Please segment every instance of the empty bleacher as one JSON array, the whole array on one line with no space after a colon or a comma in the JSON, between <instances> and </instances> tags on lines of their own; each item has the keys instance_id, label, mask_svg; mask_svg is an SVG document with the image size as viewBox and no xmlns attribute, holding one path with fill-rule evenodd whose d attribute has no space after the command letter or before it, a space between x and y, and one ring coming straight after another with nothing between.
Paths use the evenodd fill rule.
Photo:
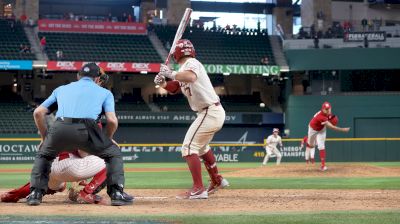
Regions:
<instances>
[{"instance_id":1,"label":"empty bleacher","mask_svg":"<svg viewBox=\"0 0 400 224\"><path fill-rule=\"evenodd\" d=\"M115 105L116 109L116 111L131 111L129 112L136 111L150 111L150 109L143 99L142 98L142 97L135 94L126 94L122 95L121 99L117 101Z\"/></svg>"},{"instance_id":2,"label":"empty bleacher","mask_svg":"<svg viewBox=\"0 0 400 224\"><path fill-rule=\"evenodd\" d=\"M19 23L13 22L15 28L11 28L11 20L0 19L0 41L1 39L0 48L0 60L34 60L36 56L32 53L20 53L20 44L31 46L22 27Z\"/></svg>"},{"instance_id":3,"label":"empty bleacher","mask_svg":"<svg viewBox=\"0 0 400 224\"><path fill-rule=\"evenodd\" d=\"M228 35L226 31L218 31L204 30L196 28L187 28L183 36L185 38L191 40L194 45L198 59L205 64L242 64L257 65L261 64L261 59L265 57L269 58L269 64L275 64L273 54L268 35L264 33L252 32L248 34L246 32L242 32L231 35L231 30ZM157 35L164 45L164 47L167 43L172 44L177 27L171 26L156 26L154 29Z\"/></svg>"},{"instance_id":4,"label":"empty bleacher","mask_svg":"<svg viewBox=\"0 0 400 224\"><path fill-rule=\"evenodd\" d=\"M33 109L25 102L20 98L22 97L12 94L8 93L0 98L0 134L32 134L37 133L37 129L34 122L32 113Z\"/></svg>"},{"instance_id":5,"label":"empty bleacher","mask_svg":"<svg viewBox=\"0 0 400 224\"><path fill-rule=\"evenodd\" d=\"M79 61L94 61L117 62L124 62L157 63L162 61L160 57L154 48L146 35L125 35L103 34L64 33L50 33L42 32L38 34L40 38L45 36L47 41L47 53L50 60ZM63 52L63 59L57 59L56 52L60 50Z\"/></svg>"},{"instance_id":6,"label":"empty bleacher","mask_svg":"<svg viewBox=\"0 0 400 224\"><path fill-rule=\"evenodd\" d=\"M154 94L153 97L153 103L155 103L161 110L165 112L170 111L191 111L191 109L187 101L187 100L183 94L169 95L171 94L164 95L160 95Z\"/></svg>"}]
</instances>

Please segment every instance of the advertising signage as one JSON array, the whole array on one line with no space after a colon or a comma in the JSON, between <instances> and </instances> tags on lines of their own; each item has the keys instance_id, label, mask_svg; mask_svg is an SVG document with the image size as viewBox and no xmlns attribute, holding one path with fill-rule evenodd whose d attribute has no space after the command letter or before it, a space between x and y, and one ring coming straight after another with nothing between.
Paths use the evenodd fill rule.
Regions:
<instances>
[{"instance_id":1,"label":"advertising signage","mask_svg":"<svg viewBox=\"0 0 400 224\"><path fill-rule=\"evenodd\" d=\"M208 74L223 74L227 73L232 74L245 74L266 75L264 74L273 75L280 75L280 66L247 65L231 65L209 64L205 64L204 66ZM160 70L160 63L147 63L125 62L95 62L107 72L140 72L145 71L151 73L158 73ZM52 71L77 71L84 65L90 62L76 61L47 61L47 70ZM173 65L174 69L178 71L178 65Z\"/></svg>"},{"instance_id":2,"label":"advertising signage","mask_svg":"<svg viewBox=\"0 0 400 224\"><path fill-rule=\"evenodd\" d=\"M105 72L143 72L141 71L151 72L155 73L160 71L160 63L149 63L115 62L96 62L99 66L99 67L103 68ZM81 67L90 62L76 61L47 61L47 70L52 71L78 71Z\"/></svg>"},{"instance_id":3,"label":"advertising signage","mask_svg":"<svg viewBox=\"0 0 400 224\"><path fill-rule=\"evenodd\" d=\"M135 23L113 22L108 22L86 21L80 21L58 20L51 20L43 19L38 21L39 32L62 32L93 33L99 33L122 34L146 34L147 30L146 25L142 23Z\"/></svg>"},{"instance_id":4,"label":"advertising signage","mask_svg":"<svg viewBox=\"0 0 400 224\"><path fill-rule=\"evenodd\" d=\"M350 33L345 33L344 38L344 42L360 42L364 41L365 37L367 37L367 40L373 42L382 42L386 41L386 32L348 32Z\"/></svg>"},{"instance_id":5,"label":"advertising signage","mask_svg":"<svg viewBox=\"0 0 400 224\"><path fill-rule=\"evenodd\" d=\"M32 70L32 61L24 60L0 60L0 70Z\"/></svg>"}]
</instances>

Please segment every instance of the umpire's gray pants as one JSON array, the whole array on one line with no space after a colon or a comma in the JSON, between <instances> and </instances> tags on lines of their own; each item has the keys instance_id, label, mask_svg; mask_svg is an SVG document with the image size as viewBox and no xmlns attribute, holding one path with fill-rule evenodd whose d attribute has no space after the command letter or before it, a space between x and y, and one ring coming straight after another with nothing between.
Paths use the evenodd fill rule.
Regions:
<instances>
[{"instance_id":1,"label":"umpire's gray pants","mask_svg":"<svg viewBox=\"0 0 400 224\"><path fill-rule=\"evenodd\" d=\"M109 146L91 141L88 126L83 123L69 123L61 121L56 121L52 127L48 131L48 133L42 145L37 152L31 175L31 189L35 188L44 192L47 192L50 169L53 161L60 151L71 151L79 149L104 159L107 169L107 178L108 194L111 188L123 189L124 181L123 161L119 147L114 144L108 144ZM108 138L103 135L101 138Z\"/></svg>"}]
</instances>

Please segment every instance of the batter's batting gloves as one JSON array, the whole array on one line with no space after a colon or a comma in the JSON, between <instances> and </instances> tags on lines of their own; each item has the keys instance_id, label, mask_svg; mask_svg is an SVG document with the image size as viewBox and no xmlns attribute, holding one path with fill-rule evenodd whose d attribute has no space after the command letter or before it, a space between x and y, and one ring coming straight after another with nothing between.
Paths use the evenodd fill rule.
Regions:
<instances>
[{"instance_id":1,"label":"batter's batting gloves","mask_svg":"<svg viewBox=\"0 0 400 224\"><path fill-rule=\"evenodd\" d=\"M154 82L156 85L160 85L165 82L165 77L159 74L155 76Z\"/></svg>"},{"instance_id":2,"label":"batter's batting gloves","mask_svg":"<svg viewBox=\"0 0 400 224\"><path fill-rule=\"evenodd\" d=\"M163 64L162 64L160 68L160 70L159 75L160 75L164 76L173 80L175 80L175 77L177 72L171 70L167 65Z\"/></svg>"}]
</instances>

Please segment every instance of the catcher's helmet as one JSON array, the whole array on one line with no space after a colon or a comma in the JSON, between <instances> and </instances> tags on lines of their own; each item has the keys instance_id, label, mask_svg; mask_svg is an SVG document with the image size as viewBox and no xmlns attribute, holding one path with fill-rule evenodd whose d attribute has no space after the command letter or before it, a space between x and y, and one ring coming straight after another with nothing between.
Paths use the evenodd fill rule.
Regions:
<instances>
[{"instance_id":1,"label":"catcher's helmet","mask_svg":"<svg viewBox=\"0 0 400 224\"><path fill-rule=\"evenodd\" d=\"M193 45L189 40L185 39L181 39L177 41L173 55L175 61L178 62L181 58L186 56L195 57L195 50Z\"/></svg>"},{"instance_id":2,"label":"catcher's helmet","mask_svg":"<svg viewBox=\"0 0 400 224\"><path fill-rule=\"evenodd\" d=\"M101 74L101 70L99 66L95 63L93 62L89 62L91 63L88 63L83 66L82 67L80 71L79 70L79 75L82 76L95 77L99 77Z\"/></svg>"}]
</instances>

